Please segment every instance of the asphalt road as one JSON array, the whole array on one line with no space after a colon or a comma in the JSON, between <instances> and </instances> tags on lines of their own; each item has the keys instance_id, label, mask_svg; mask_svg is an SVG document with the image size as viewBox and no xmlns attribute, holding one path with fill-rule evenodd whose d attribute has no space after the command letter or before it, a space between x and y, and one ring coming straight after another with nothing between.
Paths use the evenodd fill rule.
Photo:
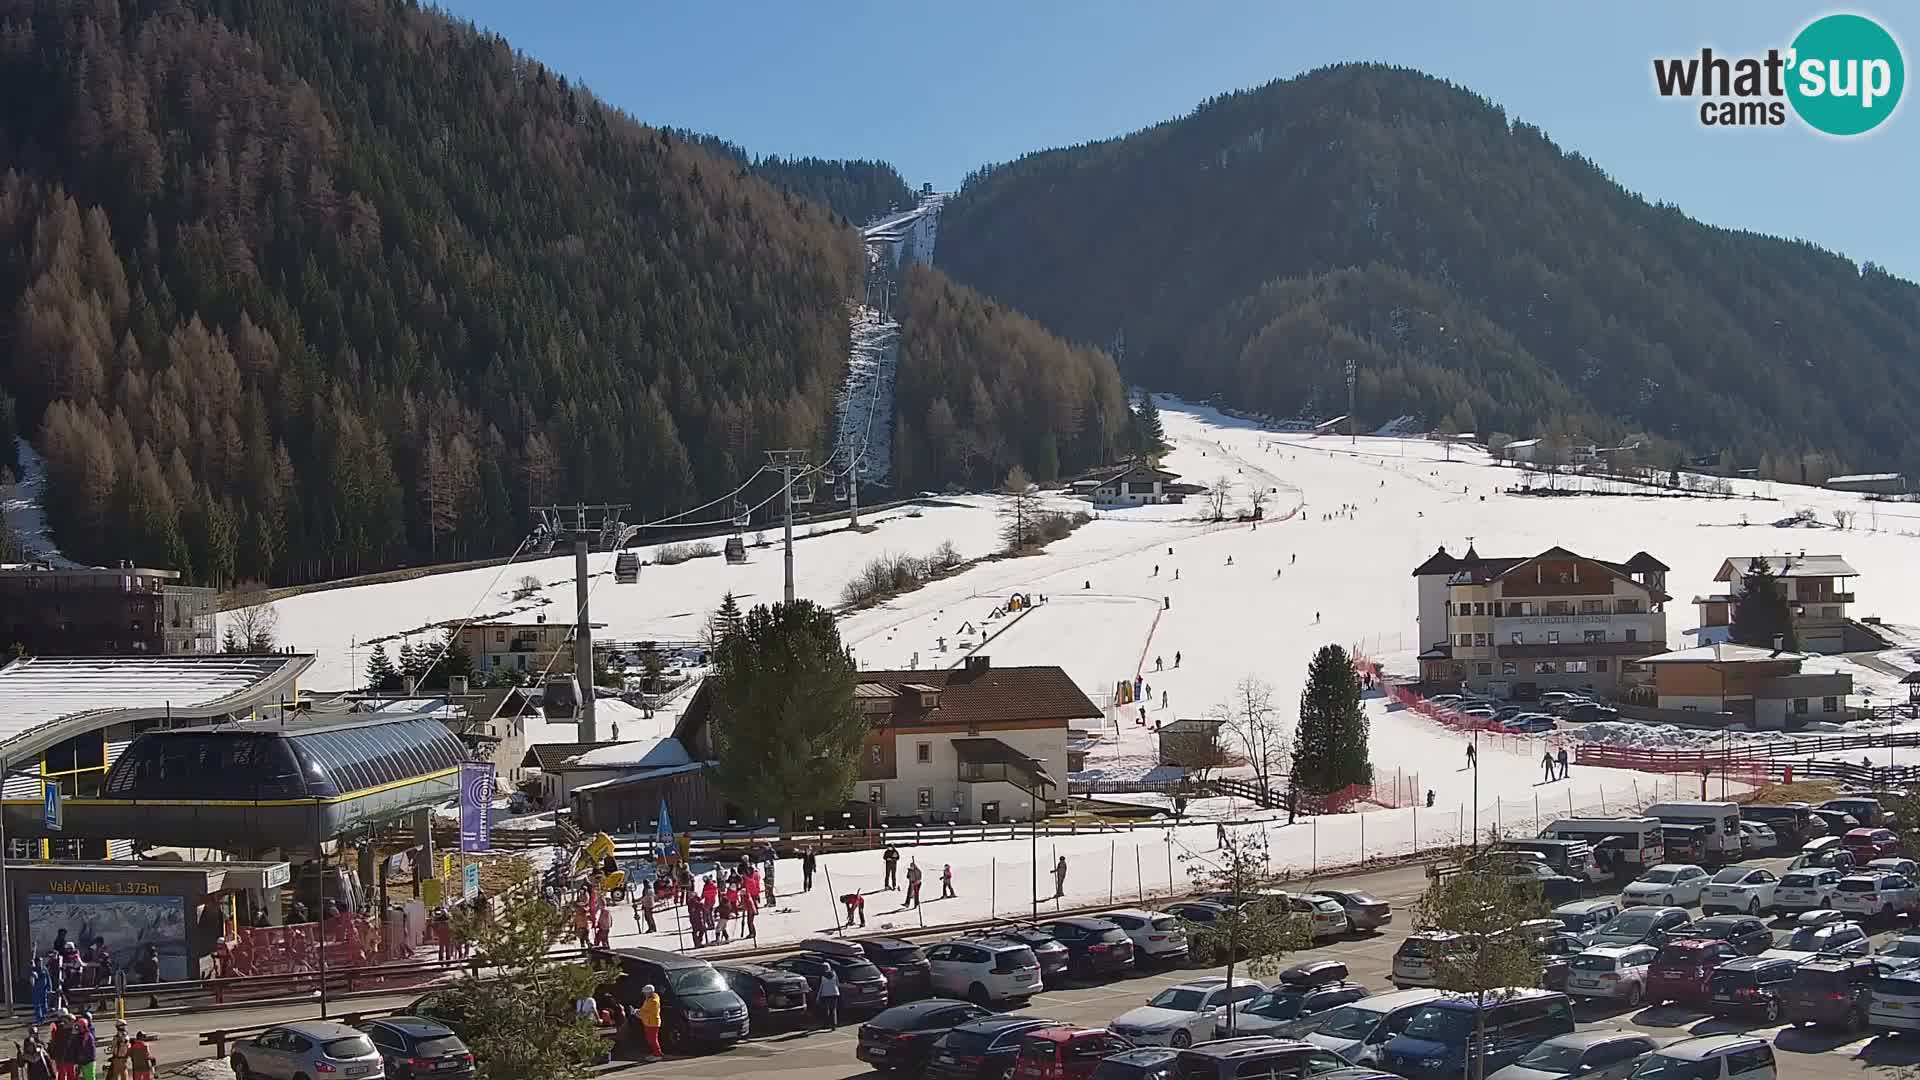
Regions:
<instances>
[{"instance_id":1,"label":"asphalt road","mask_svg":"<svg viewBox=\"0 0 1920 1080\"><path fill-rule=\"evenodd\" d=\"M1780 1057L1782 1077L1900 1076L1904 1066L1920 1066L1920 1039L1849 1038L1844 1034L1778 1027L1747 1027L1674 1005L1636 1009L1580 1003L1577 1014L1584 1026L1614 1026L1645 1031L1664 1040L1745 1030L1771 1038ZM855 1033L863 1017L847 1018L837 1031L786 1031L760 1034L730 1050L622 1068L618 1071L671 1080L712 1080L745 1074L782 1074L783 1080L878 1080L882 1076L854 1058ZM1382 933L1351 936L1289 958L1289 962L1318 957L1336 958L1348 965L1352 979L1383 993L1392 989L1389 978L1393 954L1412 928L1408 910L1427 885L1423 866L1406 866L1337 879L1345 887L1370 890L1394 906L1395 922ZM1219 970L1186 968L1046 991L1015 1012L1100 1027L1167 986ZM316 1016L317 1008L280 1007L143 1019L141 1025L161 1037L156 1049L171 1063L212 1053L197 1043L198 1032L217 1026L238 1026ZM405 1004L419 991L358 1001L334 1012L335 1017L353 1007L375 1008ZM1749 864L1782 870L1786 859L1754 859ZM1875 933L1877 944L1902 931L1904 924Z\"/></svg>"}]
</instances>

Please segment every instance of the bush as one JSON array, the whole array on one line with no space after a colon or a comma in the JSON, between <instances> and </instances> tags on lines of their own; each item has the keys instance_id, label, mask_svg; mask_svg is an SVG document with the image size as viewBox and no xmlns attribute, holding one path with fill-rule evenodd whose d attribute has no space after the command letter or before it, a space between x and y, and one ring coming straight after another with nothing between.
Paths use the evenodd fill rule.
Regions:
<instances>
[{"instance_id":1,"label":"bush","mask_svg":"<svg viewBox=\"0 0 1920 1080\"><path fill-rule=\"evenodd\" d=\"M1052 512L1043 513L1037 517L1035 525L1036 534L1043 544L1064 538L1080 526L1091 520L1090 515L1083 511L1077 511L1071 514Z\"/></svg>"},{"instance_id":2,"label":"bush","mask_svg":"<svg viewBox=\"0 0 1920 1080\"><path fill-rule=\"evenodd\" d=\"M913 590L964 562L951 541L945 541L927 557L888 553L872 560L853 575L843 588L842 602L849 607L861 607L876 603Z\"/></svg>"},{"instance_id":3,"label":"bush","mask_svg":"<svg viewBox=\"0 0 1920 1080\"><path fill-rule=\"evenodd\" d=\"M719 551L711 542L697 541L665 544L656 549L653 560L656 565L670 566L679 564L694 558L713 556Z\"/></svg>"}]
</instances>

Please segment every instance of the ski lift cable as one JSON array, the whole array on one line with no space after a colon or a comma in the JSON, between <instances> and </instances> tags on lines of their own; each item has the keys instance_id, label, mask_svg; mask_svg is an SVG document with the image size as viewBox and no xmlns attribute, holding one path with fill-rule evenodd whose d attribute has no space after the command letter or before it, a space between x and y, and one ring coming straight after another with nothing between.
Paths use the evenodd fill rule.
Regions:
<instances>
[{"instance_id":1,"label":"ski lift cable","mask_svg":"<svg viewBox=\"0 0 1920 1080\"><path fill-rule=\"evenodd\" d=\"M764 473L769 472L772 466L762 465L741 484L734 489L710 501L677 513L635 526L637 528L659 528L701 511L738 496ZM681 523L687 525L700 523Z\"/></svg>"},{"instance_id":2,"label":"ski lift cable","mask_svg":"<svg viewBox=\"0 0 1920 1080\"><path fill-rule=\"evenodd\" d=\"M589 581L586 596L576 608L571 621L577 635L577 626L582 616L588 609L592 594L609 574L618 554L622 549L617 546L606 552L609 559L598 574L589 573ZM537 685L544 685L546 679L561 656L570 650L555 649L544 667L539 674ZM592 674L590 669L585 675L586 687L584 692L593 693ZM576 678L580 678L580 673L576 672Z\"/></svg>"},{"instance_id":3,"label":"ski lift cable","mask_svg":"<svg viewBox=\"0 0 1920 1080\"><path fill-rule=\"evenodd\" d=\"M478 609L487 598L493 595L496 586L511 566L533 541L533 534L529 533L499 570L486 589L481 592L459 624L440 641L438 650L423 671L431 671L443 658L452 640L474 621Z\"/></svg>"}]
</instances>

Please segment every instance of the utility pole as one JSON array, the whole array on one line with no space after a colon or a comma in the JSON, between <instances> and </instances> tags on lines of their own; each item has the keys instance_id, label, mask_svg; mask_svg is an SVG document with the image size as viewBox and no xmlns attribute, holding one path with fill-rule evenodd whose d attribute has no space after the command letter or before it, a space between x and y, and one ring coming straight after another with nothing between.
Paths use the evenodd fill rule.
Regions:
<instances>
[{"instance_id":1,"label":"utility pole","mask_svg":"<svg viewBox=\"0 0 1920 1080\"><path fill-rule=\"evenodd\" d=\"M590 504L576 503L571 508L554 505L529 507L531 511L540 514L550 536L571 538L574 547L577 603L574 648L575 675L580 691L578 742L597 742L593 652L589 604L590 584L587 557L596 538L607 537L609 545L617 547L629 532L618 516L625 510L624 504ZM598 523L589 525L590 515L598 515ZM571 514L570 520L562 518L562 514Z\"/></svg>"},{"instance_id":2,"label":"utility pole","mask_svg":"<svg viewBox=\"0 0 1920 1080\"><path fill-rule=\"evenodd\" d=\"M848 487L849 527L854 530L859 530L859 488L860 482L859 465L862 454L855 457L850 465L847 479Z\"/></svg>"},{"instance_id":3,"label":"utility pole","mask_svg":"<svg viewBox=\"0 0 1920 1080\"><path fill-rule=\"evenodd\" d=\"M805 450L766 450L770 464L782 474L784 549L784 602L791 605L795 599L793 551L793 514L795 473L808 469ZM810 502L811 496L809 492L801 501Z\"/></svg>"},{"instance_id":4,"label":"utility pole","mask_svg":"<svg viewBox=\"0 0 1920 1080\"><path fill-rule=\"evenodd\" d=\"M1355 407L1355 389L1356 369L1355 360L1350 356L1345 365L1345 375L1349 401L1348 421L1350 441L1350 447L1357 445Z\"/></svg>"}]
</instances>

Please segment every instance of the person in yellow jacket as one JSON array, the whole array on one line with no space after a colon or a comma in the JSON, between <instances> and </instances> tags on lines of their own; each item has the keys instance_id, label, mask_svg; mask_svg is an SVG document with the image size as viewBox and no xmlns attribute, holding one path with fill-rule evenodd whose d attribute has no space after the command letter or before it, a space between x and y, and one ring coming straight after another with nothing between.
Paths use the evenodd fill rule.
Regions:
<instances>
[{"instance_id":1,"label":"person in yellow jacket","mask_svg":"<svg viewBox=\"0 0 1920 1080\"><path fill-rule=\"evenodd\" d=\"M639 1008L641 1024L643 1028L649 1053L654 1058L664 1057L661 1041L662 1007L661 1000L653 984L647 984L642 989L642 1000Z\"/></svg>"}]
</instances>

